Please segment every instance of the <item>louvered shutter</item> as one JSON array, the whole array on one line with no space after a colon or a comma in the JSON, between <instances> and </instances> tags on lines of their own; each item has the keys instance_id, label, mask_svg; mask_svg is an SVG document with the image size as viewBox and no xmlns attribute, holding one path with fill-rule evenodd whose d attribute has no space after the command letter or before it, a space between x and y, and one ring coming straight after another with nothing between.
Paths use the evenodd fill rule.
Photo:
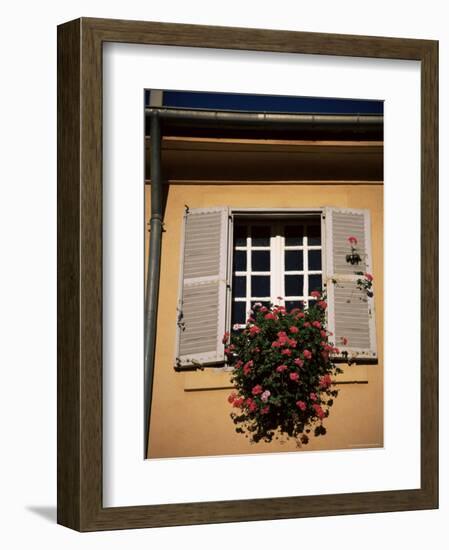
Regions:
<instances>
[{"instance_id":1,"label":"louvered shutter","mask_svg":"<svg viewBox=\"0 0 449 550\"><path fill-rule=\"evenodd\" d=\"M366 291L358 289L357 280L364 277L354 272L372 273L371 228L370 214L369 210L325 208L326 255L326 283L328 298L328 321L329 329L334 335L335 345L342 351L346 351L350 357L373 360L377 358L374 305L374 298L367 296ZM359 263L353 265L347 261L346 256L352 252L348 240L350 236L356 237L357 241L356 249L361 259ZM347 345L343 345L343 338L347 339Z\"/></svg>"},{"instance_id":2,"label":"louvered shutter","mask_svg":"<svg viewBox=\"0 0 449 550\"><path fill-rule=\"evenodd\" d=\"M226 304L228 261L228 237L229 217L227 208L209 208L205 209L189 209L184 216L180 293L178 303L178 318L176 362L178 366L215 364L224 361L224 346L222 342L226 320Z\"/></svg>"}]
</instances>

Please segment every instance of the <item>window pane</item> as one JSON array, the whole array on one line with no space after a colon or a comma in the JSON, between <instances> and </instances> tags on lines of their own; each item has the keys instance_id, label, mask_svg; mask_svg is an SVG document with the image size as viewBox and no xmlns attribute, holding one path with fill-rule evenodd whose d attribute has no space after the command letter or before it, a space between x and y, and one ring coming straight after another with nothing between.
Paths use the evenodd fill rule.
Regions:
<instances>
[{"instance_id":1,"label":"window pane","mask_svg":"<svg viewBox=\"0 0 449 550\"><path fill-rule=\"evenodd\" d=\"M285 275L285 296L303 296L303 275Z\"/></svg>"},{"instance_id":2,"label":"window pane","mask_svg":"<svg viewBox=\"0 0 449 550\"><path fill-rule=\"evenodd\" d=\"M252 246L270 246L270 239L271 231L270 226L253 226L251 232L252 230Z\"/></svg>"},{"instance_id":3,"label":"window pane","mask_svg":"<svg viewBox=\"0 0 449 550\"><path fill-rule=\"evenodd\" d=\"M242 276L234 276L233 281L233 296L236 297L246 297L246 277Z\"/></svg>"},{"instance_id":4,"label":"window pane","mask_svg":"<svg viewBox=\"0 0 449 550\"><path fill-rule=\"evenodd\" d=\"M321 229L320 224L318 221L316 224L314 223L308 226L308 244L311 245L321 245Z\"/></svg>"},{"instance_id":5,"label":"window pane","mask_svg":"<svg viewBox=\"0 0 449 550\"><path fill-rule=\"evenodd\" d=\"M270 271L270 251L268 250L266 251L252 251L252 260L251 271Z\"/></svg>"},{"instance_id":6,"label":"window pane","mask_svg":"<svg viewBox=\"0 0 449 550\"><path fill-rule=\"evenodd\" d=\"M234 265L233 267L234 271L246 271L247 263L247 252L245 251L234 251Z\"/></svg>"},{"instance_id":7,"label":"window pane","mask_svg":"<svg viewBox=\"0 0 449 550\"><path fill-rule=\"evenodd\" d=\"M256 297L265 297L270 296L270 276L251 276L251 296Z\"/></svg>"},{"instance_id":8,"label":"window pane","mask_svg":"<svg viewBox=\"0 0 449 550\"><path fill-rule=\"evenodd\" d=\"M232 307L232 324L245 324L246 320L246 302L233 302Z\"/></svg>"},{"instance_id":9,"label":"window pane","mask_svg":"<svg viewBox=\"0 0 449 550\"><path fill-rule=\"evenodd\" d=\"M304 307L304 303L303 301L289 300L290 301L285 301L285 305L287 312L289 312L293 309L303 309Z\"/></svg>"},{"instance_id":10,"label":"window pane","mask_svg":"<svg viewBox=\"0 0 449 550\"><path fill-rule=\"evenodd\" d=\"M285 250L285 271L303 271L303 250Z\"/></svg>"},{"instance_id":11,"label":"window pane","mask_svg":"<svg viewBox=\"0 0 449 550\"><path fill-rule=\"evenodd\" d=\"M234 228L234 246L246 246L247 242L246 243L247 233L247 226L243 225L236 225Z\"/></svg>"},{"instance_id":12,"label":"window pane","mask_svg":"<svg viewBox=\"0 0 449 550\"><path fill-rule=\"evenodd\" d=\"M300 225L289 225L285 227L285 246L301 246L303 243L304 228Z\"/></svg>"},{"instance_id":13,"label":"window pane","mask_svg":"<svg viewBox=\"0 0 449 550\"><path fill-rule=\"evenodd\" d=\"M321 275L310 275L309 278L309 296L312 291L313 291L317 290L321 292L322 290L322 279Z\"/></svg>"},{"instance_id":14,"label":"window pane","mask_svg":"<svg viewBox=\"0 0 449 550\"><path fill-rule=\"evenodd\" d=\"M321 262L321 250L309 250L308 255L308 269L312 271L317 271L321 270L322 263Z\"/></svg>"}]
</instances>

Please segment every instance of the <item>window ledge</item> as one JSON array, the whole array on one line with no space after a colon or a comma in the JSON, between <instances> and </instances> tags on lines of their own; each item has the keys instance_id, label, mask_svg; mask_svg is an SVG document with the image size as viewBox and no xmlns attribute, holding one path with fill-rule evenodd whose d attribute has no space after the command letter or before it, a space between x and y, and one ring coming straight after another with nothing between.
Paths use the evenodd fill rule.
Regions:
<instances>
[{"instance_id":1,"label":"window ledge","mask_svg":"<svg viewBox=\"0 0 449 550\"><path fill-rule=\"evenodd\" d=\"M203 370L198 370L194 372L184 372L184 391L220 390L226 389L230 389L233 387L230 376L230 370L226 370L226 367L210 368L210 367Z\"/></svg>"},{"instance_id":2,"label":"window ledge","mask_svg":"<svg viewBox=\"0 0 449 550\"><path fill-rule=\"evenodd\" d=\"M231 371L223 367L210 367L203 370L191 371L183 373L184 379L184 392L194 391L219 390L232 389L231 376ZM337 385L352 384L367 384L369 379L368 372L369 366L363 365L341 365L343 372L337 376L335 380Z\"/></svg>"}]
</instances>

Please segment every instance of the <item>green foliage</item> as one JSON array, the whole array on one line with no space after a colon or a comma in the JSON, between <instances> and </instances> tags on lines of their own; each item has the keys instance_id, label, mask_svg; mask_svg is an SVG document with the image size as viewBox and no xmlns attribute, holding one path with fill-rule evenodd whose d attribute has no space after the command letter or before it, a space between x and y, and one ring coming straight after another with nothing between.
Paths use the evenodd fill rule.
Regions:
<instances>
[{"instance_id":1,"label":"green foliage","mask_svg":"<svg viewBox=\"0 0 449 550\"><path fill-rule=\"evenodd\" d=\"M329 341L330 335L325 326L326 301L319 293L315 293L315 299L307 310L295 309L288 312L281 306L264 307L260 304L255 305L244 329L232 331L231 335L225 334L224 341L227 345L225 351L229 365L233 366L232 379L235 388L228 399L233 407L232 418L237 432L249 435L250 441L256 443L260 441L270 442L275 437L294 438L300 446L307 444L310 438L305 434L313 431L315 436L324 435L326 431L322 421L329 416L329 410L338 392L334 386L333 377L341 371L331 360L331 355L340 352Z\"/></svg>"}]
</instances>

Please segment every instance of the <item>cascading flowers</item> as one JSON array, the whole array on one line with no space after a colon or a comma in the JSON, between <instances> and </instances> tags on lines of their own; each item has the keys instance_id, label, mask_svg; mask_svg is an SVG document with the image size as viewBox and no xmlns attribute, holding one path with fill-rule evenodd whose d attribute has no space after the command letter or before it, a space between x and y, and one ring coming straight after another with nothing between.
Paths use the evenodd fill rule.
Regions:
<instances>
[{"instance_id":1,"label":"cascading flowers","mask_svg":"<svg viewBox=\"0 0 449 550\"><path fill-rule=\"evenodd\" d=\"M244 329L226 333L223 338L228 364L234 367L231 375L234 389L227 399L235 410L230 414L238 433L245 434L254 443L287 437L295 439L300 446L309 442L309 434L324 435L326 430L323 424L338 393L334 385L334 376L342 371L332 361L331 356L340 352L329 340L330 334L326 329L325 321L326 299L319 292L315 291L307 309L295 309L288 311L281 305L266 307L259 303L255 304Z\"/></svg>"}]
</instances>

